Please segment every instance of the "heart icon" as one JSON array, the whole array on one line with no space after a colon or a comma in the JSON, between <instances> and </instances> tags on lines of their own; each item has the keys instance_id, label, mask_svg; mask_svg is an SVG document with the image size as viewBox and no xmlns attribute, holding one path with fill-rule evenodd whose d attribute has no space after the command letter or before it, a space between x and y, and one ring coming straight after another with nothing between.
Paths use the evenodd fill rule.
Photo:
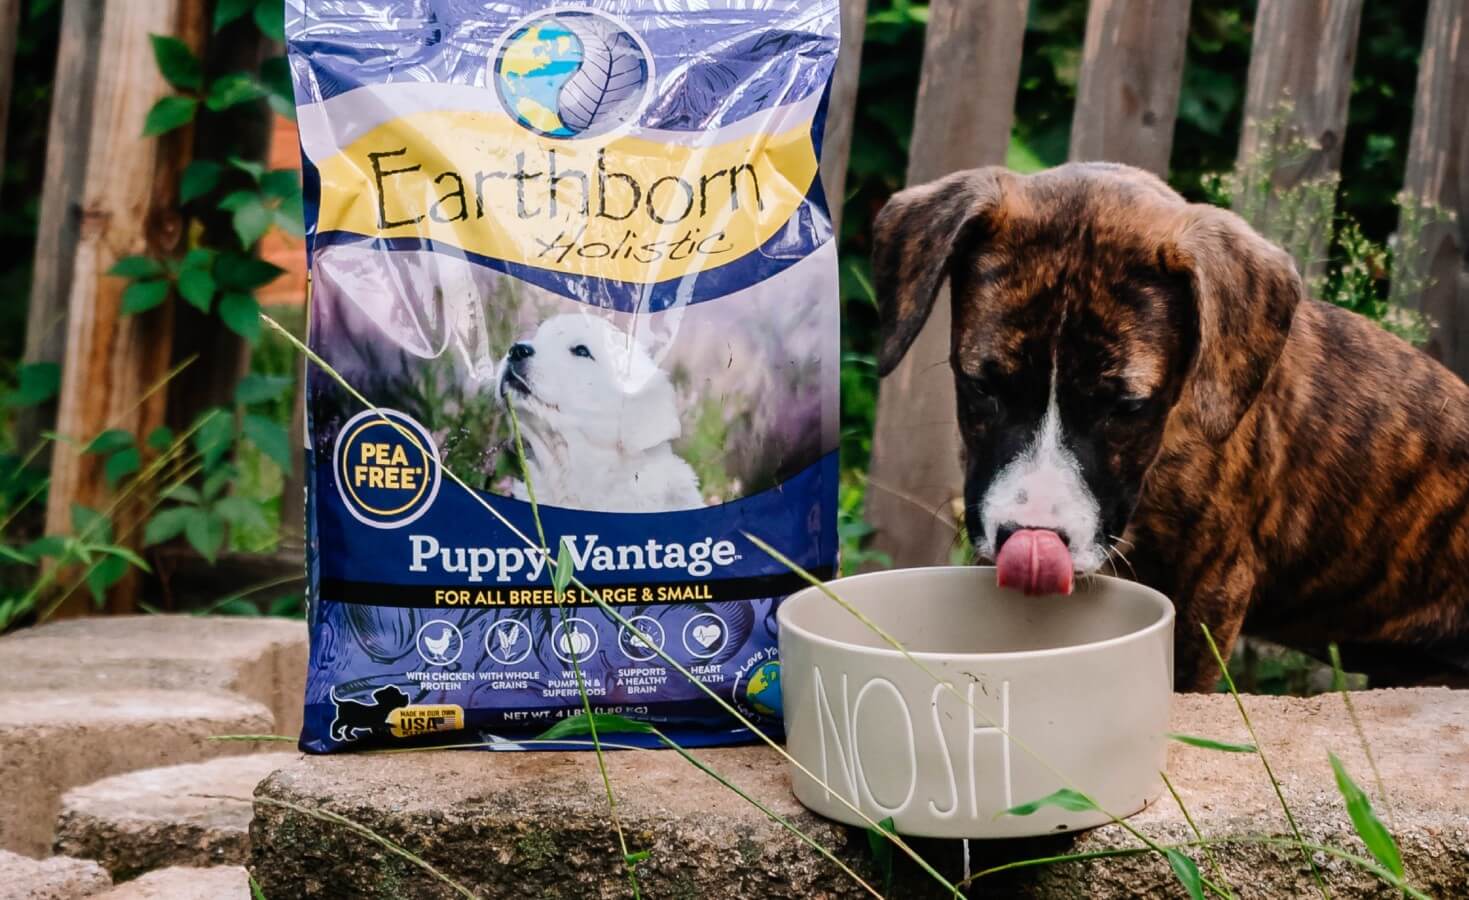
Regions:
<instances>
[{"instance_id":1,"label":"heart icon","mask_svg":"<svg viewBox=\"0 0 1469 900\"><path fill-rule=\"evenodd\" d=\"M714 645L719 639L721 635L721 630L718 625L710 623L696 626L692 631L692 635L697 642L703 647L707 649Z\"/></svg>"},{"instance_id":2,"label":"heart icon","mask_svg":"<svg viewBox=\"0 0 1469 900\"><path fill-rule=\"evenodd\" d=\"M558 639L558 647L564 657L581 657L590 649L591 639L589 635L578 628L574 628L567 632L563 632Z\"/></svg>"}]
</instances>

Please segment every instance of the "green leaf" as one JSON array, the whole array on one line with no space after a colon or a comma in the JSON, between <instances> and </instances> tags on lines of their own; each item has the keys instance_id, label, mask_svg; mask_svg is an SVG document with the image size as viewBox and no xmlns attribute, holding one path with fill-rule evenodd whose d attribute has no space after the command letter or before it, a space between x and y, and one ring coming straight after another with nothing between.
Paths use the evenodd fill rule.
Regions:
<instances>
[{"instance_id":1,"label":"green leaf","mask_svg":"<svg viewBox=\"0 0 1469 900\"><path fill-rule=\"evenodd\" d=\"M243 246L247 248L253 247L269 230L274 221L273 211L256 195L250 202L243 203L233 210L232 215L233 227Z\"/></svg>"},{"instance_id":2,"label":"green leaf","mask_svg":"<svg viewBox=\"0 0 1469 900\"><path fill-rule=\"evenodd\" d=\"M209 475L204 481L201 487L203 500L210 501L217 497L238 475L233 465L224 465Z\"/></svg>"},{"instance_id":3,"label":"green leaf","mask_svg":"<svg viewBox=\"0 0 1469 900\"><path fill-rule=\"evenodd\" d=\"M127 561L114 555L107 555L97 560L89 569L85 579L95 604L100 608L105 602L106 591L126 575L128 568Z\"/></svg>"},{"instance_id":4,"label":"green leaf","mask_svg":"<svg viewBox=\"0 0 1469 900\"><path fill-rule=\"evenodd\" d=\"M1169 732L1167 737L1180 743L1199 748L1234 753L1256 753L1257 749L1254 744L1242 743L1231 743L1195 736Z\"/></svg>"},{"instance_id":5,"label":"green leaf","mask_svg":"<svg viewBox=\"0 0 1469 900\"><path fill-rule=\"evenodd\" d=\"M269 523L265 516L260 503L240 496L230 496L220 500L212 507L216 513L232 526L263 530L269 528Z\"/></svg>"},{"instance_id":6,"label":"green leaf","mask_svg":"<svg viewBox=\"0 0 1469 900\"><path fill-rule=\"evenodd\" d=\"M136 314L155 308L167 298L171 284L165 280L155 280L153 281L133 281L124 291L122 296L121 313L125 315Z\"/></svg>"},{"instance_id":7,"label":"green leaf","mask_svg":"<svg viewBox=\"0 0 1469 900\"><path fill-rule=\"evenodd\" d=\"M300 177L297 171L290 169L275 169L264 173L260 179L260 186L262 191L266 196L278 199L284 199L301 196Z\"/></svg>"},{"instance_id":8,"label":"green leaf","mask_svg":"<svg viewBox=\"0 0 1469 900\"><path fill-rule=\"evenodd\" d=\"M112 537L112 523L105 515L80 503L72 503L71 510L73 533L77 539L92 543L110 541Z\"/></svg>"},{"instance_id":9,"label":"green leaf","mask_svg":"<svg viewBox=\"0 0 1469 900\"><path fill-rule=\"evenodd\" d=\"M266 96L267 90L253 75L243 72L233 72L220 76L211 83L204 104L212 111L219 112Z\"/></svg>"},{"instance_id":10,"label":"green leaf","mask_svg":"<svg viewBox=\"0 0 1469 900\"><path fill-rule=\"evenodd\" d=\"M1202 879L1199 869L1193 860L1176 849L1168 848L1165 852L1169 865L1187 892L1191 900L1203 900L1204 896Z\"/></svg>"},{"instance_id":11,"label":"green leaf","mask_svg":"<svg viewBox=\"0 0 1469 900\"><path fill-rule=\"evenodd\" d=\"M192 306L207 314L211 308L217 286L212 272L207 268L185 268L180 271L177 281L178 293Z\"/></svg>"},{"instance_id":12,"label":"green leaf","mask_svg":"<svg viewBox=\"0 0 1469 900\"><path fill-rule=\"evenodd\" d=\"M49 535L38 539L25 546L21 551L33 559L44 557L58 558L65 552L66 546L64 538L54 535Z\"/></svg>"},{"instance_id":13,"label":"green leaf","mask_svg":"<svg viewBox=\"0 0 1469 900\"><path fill-rule=\"evenodd\" d=\"M248 373L237 384L234 396L235 402L242 405L249 405L275 399L281 396L294 385L294 379L290 376L273 376L254 373Z\"/></svg>"},{"instance_id":14,"label":"green leaf","mask_svg":"<svg viewBox=\"0 0 1469 900\"><path fill-rule=\"evenodd\" d=\"M211 515L197 507L188 507L190 514L186 519L184 527L184 536L191 546L210 563L213 564L225 538L225 524L222 518Z\"/></svg>"},{"instance_id":15,"label":"green leaf","mask_svg":"<svg viewBox=\"0 0 1469 900\"><path fill-rule=\"evenodd\" d=\"M180 204L186 204L208 194L217 186L222 172L222 166L213 160L195 160L186 167L181 176L180 185Z\"/></svg>"},{"instance_id":16,"label":"green leaf","mask_svg":"<svg viewBox=\"0 0 1469 900\"><path fill-rule=\"evenodd\" d=\"M28 407L43 403L55 397L59 390L61 377L61 368L58 363L38 362L20 366L17 371L18 386L5 397L5 405L12 408Z\"/></svg>"},{"instance_id":17,"label":"green leaf","mask_svg":"<svg viewBox=\"0 0 1469 900\"><path fill-rule=\"evenodd\" d=\"M251 893L251 900L267 900L262 888L252 875L247 875Z\"/></svg>"},{"instance_id":18,"label":"green leaf","mask_svg":"<svg viewBox=\"0 0 1469 900\"><path fill-rule=\"evenodd\" d=\"M284 24L284 3L279 0L259 0L254 9L254 19L258 28L264 36L275 42L281 42L285 41Z\"/></svg>"},{"instance_id":19,"label":"green leaf","mask_svg":"<svg viewBox=\"0 0 1469 900\"><path fill-rule=\"evenodd\" d=\"M553 573L552 583L555 596L558 600L564 595L566 588L574 574L574 570L569 545L563 537L559 547L557 563Z\"/></svg>"},{"instance_id":20,"label":"green leaf","mask_svg":"<svg viewBox=\"0 0 1469 900\"><path fill-rule=\"evenodd\" d=\"M122 429L108 429L96 436L84 449L84 453L106 454L134 446L134 439L131 433Z\"/></svg>"},{"instance_id":21,"label":"green leaf","mask_svg":"<svg viewBox=\"0 0 1469 900\"><path fill-rule=\"evenodd\" d=\"M212 28L215 33L219 32L225 26L251 12L256 0L216 0Z\"/></svg>"},{"instance_id":22,"label":"green leaf","mask_svg":"<svg viewBox=\"0 0 1469 900\"><path fill-rule=\"evenodd\" d=\"M243 434L286 473L292 472L293 461L287 429L275 420L256 414L247 414L242 417L241 425Z\"/></svg>"},{"instance_id":23,"label":"green leaf","mask_svg":"<svg viewBox=\"0 0 1469 900\"><path fill-rule=\"evenodd\" d=\"M304 216L302 198L298 196L281 200L279 204L273 211L273 221L276 227L297 238L304 236Z\"/></svg>"},{"instance_id":24,"label":"green leaf","mask_svg":"<svg viewBox=\"0 0 1469 900\"><path fill-rule=\"evenodd\" d=\"M304 596L298 592L278 597L271 601L267 610L267 615L278 617L301 617L304 607Z\"/></svg>"},{"instance_id":25,"label":"green leaf","mask_svg":"<svg viewBox=\"0 0 1469 900\"><path fill-rule=\"evenodd\" d=\"M219 284L226 289L244 291L249 291L269 283L285 272L281 268L249 254L231 252L221 254L215 263L214 274Z\"/></svg>"},{"instance_id":26,"label":"green leaf","mask_svg":"<svg viewBox=\"0 0 1469 900\"><path fill-rule=\"evenodd\" d=\"M258 161L244 159L240 157L230 156L227 161L233 167L249 175L252 180L258 184L266 170L264 164Z\"/></svg>"},{"instance_id":27,"label":"green leaf","mask_svg":"<svg viewBox=\"0 0 1469 900\"><path fill-rule=\"evenodd\" d=\"M536 740L543 741L562 740L589 734L594 724L599 735L608 734L654 733L651 725L619 715L602 713L594 713L589 717L583 713L565 717L537 736Z\"/></svg>"},{"instance_id":28,"label":"green leaf","mask_svg":"<svg viewBox=\"0 0 1469 900\"><path fill-rule=\"evenodd\" d=\"M1028 816L1045 807L1055 806L1068 811L1080 812L1098 810L1096 804L1086 795L1068 788L1062 788L1043 798L1013 807L1005 811L1002 815Z\"/></svg>"},{"instance_id":29,"label":"green leaf","mask_svg":"<svg viewBox=\"0 0 1469 900\"><path fill-rule=\"evenodd\" d=\"M121 558L129 564L145 572L152 571L147 563L140 555L125 547L114 545L97 545L92 548L101 554Z\"/></svg>"},{"instance_id":30,"label":"green leaf","mask_svg":"<svg viewBox=\"0 0 1469 900\"><path fill-rule=\"evenodd\" d=\"M199 101L194 98L177 95L172 95L159 99L146 115L143 137L151 137L161 135L183 126L193 121Z\"/></svg>"},{"instance_id":31,"label":"green leaf","mask_svg":"<svg viewBox=\"0 0 1469 900\"><path fill-rule=\"evenodd\" d=\"M272 111L295 122L296 116L294 90L290 68L286 57L280 56L263 60L260 69L260 79L269 91L268 101Z\"/></svg>"},{"instance_id":32,"label":"green leaf","mask_svg":"<svg viewBox=\"0 0 1469 900\"><path fill-rule=\"evenodd\" d=\"M249 617L260 617L260 611L256 605L239 597L233 597L220 602L213 607L212 611L219 614Z\"/></svg>"},{"instance_id":33,"label":"green leaf","mask_svg":"<svg viewBox=\"0 0 1469 900\"><path fill-rule=\"evenodd\" d=\"M161 425L153 429L148 435L145 440L146 445L153 450L161 452L166 450L172 445L174 438L174 431L167 426Z\"/></svg>"},{"instance_id":34,"label":"green leaf","mask_svg":"<svg viewBox=\"0 0 1469 900\"><path fill-rule=\"evenodd\" d=\"M173 484L160 493L160 499L168 499L189 504L196 504L202 501L198 490L187 484Z\"/></svg>"},{"instance_id":35,"label":"green leaf","mask_svg":"<svg viewBox=\"0 0 1469 900\"><path fill-rule=\"evenodd\" d=\"M24 550L6 545L0 544L0 560L7 560L14 563L22 565L33 565L36 560L32 557L27 555Z\"/></svg>"},{"instance_id":36,"label":"green leaf","mask_svg":"<svg viewBox=\"0 0 1469 900\"><path fill-rule=\"evenodd\" d=\"M225 325L252 344L257 340L261 331L259 304L253 296L247 293L229 292L221 295L218 310L218 315Z\"/></svg>"},{"instance_id":37,"label":"green leaf","mask_svg":"<svg viewBox=\"0 0 1469 900\"><path fill-rule=\"evenodd\" d=\"M131 255L119 259L108 269L107 274L128 279L155 278L164 274L164 268L156 259L143 255Z\"/></svg>"},{"instance_id":38,"label":"green leaf","mask_svg":"<svg viewBox=\"0 0 1469 900\"><path fill-rule=\"evenodd\" d=\"M867 827L866 834L869 850L879 871L883 876L887 888L884 893L892 893L890 889L893 871L893 843L888 836L897 834L892 816L877 822L877 827Z\"/></svg>"},{"instance_id":39,"label":"green leaf","mask_svg":"<svg viewBox=\"0 0 1469 900\"><path fill-rule=\"evenodd\" d=\"M200 61L186 44L174 37L152 34L150 38L156 63L164 78L175 88L182 91L196 91L202 87L203 70Z\"/></svg>"},{"instance_id":40,"label":"green leaf","mask_svg":"<svg viewBox=\"0 0 1469 900\"><path fill-rule=\"evenodd\" d=\"M1329 756L1339 791L1344 799L1349 816L1358 835L1371 853L1382 865L1399 878L1403 876L1404 870L1399 850L1391 834L1377 816L1368 797L1350 777L1338 757L1333 754Z\"/></svg>"},{"instance_id":41,"label":"green leaf","mask_svg":"<svg viewBox=\"0 0 1469 900\"><path fill-rule=\"evenodd\" d=\"M182 533L189 518L194 512L193 507L180 506L163 509L155 513L144 527L144 546L152 546L170 540Z\"/></svg>"},{"instance_id":42,"label":"green leaf","mask_svg":"<svg viewBox=\"0 0 1469 900\"><path fill-rule=\"evenodd\" d=\"M212 469L230 447L234 439L234 425L232 417L224 411L214 407L201 413L199 425L192 437L192 443L203 459L203 464L206 469Z\"/></svg>"},{"instance_id":43,"label":"green leaf","mask_svg":"<svg viewBox=\"0 0 1469 900\"><path fill-rule=\"evenodd\" d=\"M109 487L115 487L121 479L138 471L141 467L141 457L137 447L129 446L110 455L103 466L104 479Z\"/></svg>"},{"instance_id":44,"label":"green leaf","mask_svg":"<svg viewBox=\"0 0 1469 900\"><path fill-rule=\"evenodd\" d=\"M634 866L641 862L651 858L651 850L642 850L640 851L632 852L625 854L625 860L628 865Z\"/></svg>"}]
</instances>

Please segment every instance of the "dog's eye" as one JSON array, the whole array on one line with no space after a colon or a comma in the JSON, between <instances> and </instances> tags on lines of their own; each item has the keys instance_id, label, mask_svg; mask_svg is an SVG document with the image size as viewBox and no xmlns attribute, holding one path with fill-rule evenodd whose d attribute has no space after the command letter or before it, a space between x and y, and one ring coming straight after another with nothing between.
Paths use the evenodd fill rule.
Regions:
<instances>
[{"instance_id":1,"label":"dog's eye","mask_svg":"<svg viewBox=\"0 0 1469 900\"><path fill-rule=\"evenodd\" d=\"M592 359L593 357L591 352L587 346L583 344L579 344L571 347L569 352L574 356Z\"/></svg>"},{"instance_id":2,"label":"dog's eye","mask_svg":"<svg viewBox=\"0 0 1469 900\"><path fill-rule=\"evenodd\" d=\"M1144 411L1152 399L1148 396L1130 395L1122 395L1114 402L1112 411L1114 415L1123 416L1134 416Z\"/></svg>"}]
</instances>

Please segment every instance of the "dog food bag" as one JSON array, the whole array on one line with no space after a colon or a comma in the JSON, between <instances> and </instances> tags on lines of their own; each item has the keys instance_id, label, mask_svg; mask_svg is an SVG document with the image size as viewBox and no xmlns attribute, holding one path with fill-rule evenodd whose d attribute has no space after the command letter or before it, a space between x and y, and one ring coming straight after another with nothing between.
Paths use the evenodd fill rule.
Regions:
<instances>
[{"instance_id":1,"label":"dog food bag","mask_svg":"<svg viewBox=\"0 0 1469 900\"><path fill-rule=\"evenodd\" d=\"M706 689L776 736L782 712L775 607L803 580L752 542L755 535L819 577L832 575L836 556L838 309L836 246L817 169L830 80L838 48L837 0L287 0L286 25L303 155L310 294L309 344L330 369L312 364L306 381L310 662L301 748L314 753L380 747L469 745L515 749L583 706L580 683L594 709L649 721L689 746L741 742L751 735ZM554 590L552 567L563 552L588 590Z\"/></svg>"}]
</instances>

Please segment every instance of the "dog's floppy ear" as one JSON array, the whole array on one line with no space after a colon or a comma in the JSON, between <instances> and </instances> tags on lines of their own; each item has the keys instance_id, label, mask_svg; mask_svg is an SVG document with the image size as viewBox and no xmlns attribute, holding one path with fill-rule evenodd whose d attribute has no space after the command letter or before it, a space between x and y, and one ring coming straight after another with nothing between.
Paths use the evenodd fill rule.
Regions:
<instances>
[{"instance_id":1,"label":"dog's floppy ear","mask_svg":"<svg viewBox=\"0 0 1469 900\"><path fill-rule=\"evenodd\" d=\"M1296 308L1304 296L1304 286L1290 255L1254 231L1242 218L1227 210L1200 204L1189 206L1181 233L1171 246L1163 248L1163 266L1185 276L1197 316L1198 337L1196 354L1180 405L1190 409L1206 437L1216 442L1228 437L1260 392L1285 346Z\"/></svg>"},{"instance_id":2,"label":"dog's floppy ear","mask_svg":"<svg viewBox=\"0 0 1469 900\"><path fill-rule=\"evenodd\" d=\"M1002 196L1000 180L1003 169L993 167L955 173L931 183L901 191L891 198L874 221L873 273L881 316L879 362L879 374L886 375L898 365L929 317L938 291L958 250L966 245L1000 204Z\"/></svg>"},{"instance_id":3,"label":"dog's floppy ear","mask_svg":"<svg viewBox=\"0 0 1469 900\"><path fill-rule=\"evenodd\" d=\"M660 370L653 370L634 390L625 395L620 418L619 441L625 451L643 452L662 443L676 440L681 433L676 394L668 377Z\"/></svg>"}]
</instances>

